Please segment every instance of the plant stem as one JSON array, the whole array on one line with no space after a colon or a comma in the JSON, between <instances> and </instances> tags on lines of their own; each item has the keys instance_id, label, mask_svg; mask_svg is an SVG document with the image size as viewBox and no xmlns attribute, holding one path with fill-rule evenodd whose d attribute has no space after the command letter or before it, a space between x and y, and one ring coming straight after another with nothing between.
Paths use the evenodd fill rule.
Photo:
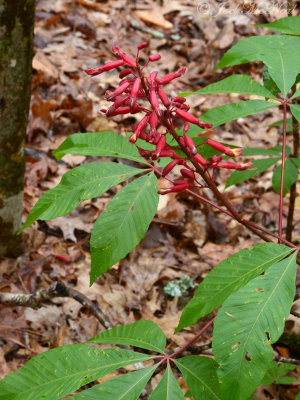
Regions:
<instances>
[{"instance_id":1,"label":"plant stem","mask_svg":"<svg viewBox=\"0 0 300 400\"><path fill-rule=\"evenodd\" d=\"M295 206L295 202L297 195L297 181L291 186L290 193L289 204L287 221L286 234L286 239L292 242L292 235L294 227L293 220ZM297 120L292 114L292 123L293 145L293 157L299 158L300 141L299 140L299 125ZM291 98L296 90L296 84L294 84L291 90ZM292 102L293 104L297 104L297 99L293 99Z\"/></svg>"},{"instance_id":2,"label":"plant stem","mask_svg":"<svg viewBox=\"0 0 300 400\"><path fill-rule=\"evenodd\" d=\"M282 103L283 107L283 133L282 152L281 173L280 189L279 210L278 232L279 239L278 240L278 244L282 243L282 228L283 206L283 202L284 180L285 169L286 151L286 133L287 111L287 102L285 101Z\"/></svg>"},{"instance_id":3,"label":"plant stem","mask_svg":"<svg viewBox=\"0 0 300 400\"><path fill-rule=\"evenodd\" d=\"M175 352L168 357L169 359L173 359L183 352L186 349L198 339L213 323L216 317L217 316L215 316L192 338L188 341L187 341L185 345Z\"/></svg>"},{"instance_id":4,"label":"plant stem","mask_svg":"<svg viewBox=\"0 0 300 400\"><path fill-rule=\"evenodd\" d=\"M288 16L292 16L293 6L293 0L287 0L287 12Z\"/></svg>"}]
</instances>

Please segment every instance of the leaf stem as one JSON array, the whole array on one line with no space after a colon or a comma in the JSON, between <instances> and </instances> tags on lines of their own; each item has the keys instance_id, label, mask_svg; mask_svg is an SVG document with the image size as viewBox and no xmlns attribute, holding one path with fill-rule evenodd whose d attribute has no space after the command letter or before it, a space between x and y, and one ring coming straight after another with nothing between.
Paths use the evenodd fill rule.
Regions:
<instances>
[{"instance_id":1,"label":"leaf stem","mask_svg":"<svg viewBox=\"0 0 300 400\"><path fill-rule=\"evenodd\" d=\"M179 355L198 339L213 323L216 317L217 316L214 316L196 335L188 341L187 341L185 345L172 354L167 358L172 359L173 359Z\"/></svg>"}]
</instances>

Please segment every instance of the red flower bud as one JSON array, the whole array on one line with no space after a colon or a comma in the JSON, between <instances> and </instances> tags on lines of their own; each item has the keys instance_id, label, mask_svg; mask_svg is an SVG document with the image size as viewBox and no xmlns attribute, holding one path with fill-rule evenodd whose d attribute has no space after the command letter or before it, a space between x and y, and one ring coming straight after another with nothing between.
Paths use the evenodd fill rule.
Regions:
<instances>
[{"instance_id":1,"label":"red flower bud","mask_svg":"<svg viewBox=\"0 0 300 400\"><path fill-rule=\"evenodd\" d=\"M181 169L180 171L182 176L186 177L193 180L195 179L195 175L193 171L186 169Z\"/></svg>"},{"instance_id":2,"label":"red flower bud","mask_svg":"<svg viewBox=\"0 0 300 400\"><path fill-rule=\"evenodd\" d=\"M199 154L199 153L195 155L194 158L199 164L205 167L207 167L207 163L205 159Z\"/></svg>"},{"instance_id":3,"label":"red flower bud","mask_svg":"<svg viewBox=\"0 0 300 400\"><path fill-rule=\"evenodd\" d=\"M160 153L160 157L162 158L165 157L169 157L175 159L179 159L177 160L181 161L180 157L177 153L170 149L166 150L162 150ZM184 161L183 159L182 161Z\"/></svg>"},{"instance_id":4,"label":"red flower bud","mask_svg":"<svg viewBox=\"0 0 300 400\"><path fill-rule=\"evenodd\" d=\"M149 56L149 61L152 62L157 61L162 57L158 54L154 54L154 55Z\"/></svg>"},{"instance_id":5,"label":"red flower bud","mask_svg":"<svg viewBox=\"0 0 300 400\"><path fill-rule=\"evenodd\" d=\"M118 60L110 62L109 62L103 65L103 66L85 70L85 71L88 75L95 76L100 74L106 71L108 71L115 68L120 66L124 64L124 61L122 60Z\"/></svg>"},{"instance_id":6,"label":"red flower bud","mask_svg":"<svg viewBox=\"0 0 300 400\"><path fill-rule=\"evenodd\" d=\"M160 88L158 88L158 95L164 106L167 108L170 106L170 102L166 93Z\"/></svg>"},{"instance_id":7,"label":"red flower bud","mask_svg":"<svg viewBox=\"0 0 300 400\"><path fill-rule=\"evenodd\" d=\"M166 165L162 172L162 175L163 177L169 174L178 163L181 160L176 159L170 162L170 163Z\"/></svg>"},{"instance_id":8,"label":"red flower bud","mask_svg":"<svg viewBox=\"0 0 300 400\"><path fill-rule=\"evenodd\" d=\"M170 74L168 74L158 80L159 85L162 85L168 83L173 80L179 77L184 74L184 73L186 69L187 68L181 67L179 70L174 73Z\"/></svg>"},{"instance_id":9,"label":"red flower bud","mask_svg":"<svg viewBox=\"0 0 300 400\"><path fill-rule=\"evenodd\" d=\"M148 46L148 42L143 42L137 47L138 49L139 50L146 48Z\"/></svg>"},{"instance_id":10,"label":"red flower bud","mask_svg":"<svg viewBox=\"0 0 300 400\"><path fill-rule=\"evenodd\" d=\"M127 94L123 94L125 95L117 96L115 99L114 103L114 107L117 108L124 104L129 99L129 95Z\"/></svg>"},{"instance_id":11,"label":"red flower bud","mask_svg":"<svg viewBox=\"0 0 300 400\"><path fill-rule=\"evenodd\" d=\"M112 49L112 52L122 59L124 62L126 64L135 69L136 69L136 62L132 58L128 56L120 50L118 46L114 46Z\"/></svg>"},{"instance_id":12,"label":"red flower bud","mask_svg":"<svg viewBox=\"0 0 300 400\"><path fill-rule=\"evenodd\" d=\"M186 134L188 131L190 127L190 125L187 121L184 125L183 133Z\"/></svg>"},{"instance_id":13,"label":"red flower bud","mask_svg":"<svg viewBox=\"0 0 300 400\"><path fill-rule=\"evenodd\" d=\"M185 120L189 122L197 125L202 128L205 128L212 127L212 124L208 124L203 122L199 120L191 114L181 109L176 109L176 114Z\"/></svg>"},{"instance_id":14,"label":"red flower bud","mask_svg":"<svg viewBox=\"0 0 300 400\"><path fill-rule=\"evenodd\" d=\"M186 185L184 184L189 183L189 185L191 184L187 181L183 179L176 179L178 180L174 181L174 185L177 185L175 186L180 185Z\"/></svg>"},{"instance_id":15,"label":"red flower bud","mask_svg":"<svg viewBox=\"0 0 300 400\"><path fill-rule=\"evenodd\" d=\"M192 139L189 136L185 135L183 137L186 144L192 155L196 155L197 153L197 148L196 148L194 143Z\"/></svg>"},{"instance_id":16,"label":"red flower bud","mask_svg":"<svg viewBox=\"0 0 300 400\"><path fill-rule=\"evenodd\" d=\"M171 100L172 102L176 102L181 104L184 103L185 103L186 99L187 98L179 97L172 97Z\"/></svg>"},{"instance_id":17,"label":"red flower bud","mask_svg":"<svg viewBox=\"0 0 300 400\"><path fill-rule=\"evenodd\" d=\"M131 92L130 101L130 107L133 108L135 104L136 100L141 84L141 79L139 78L137 78L134 82Z\"/></svg>"},{"instance_id":18,"label":"red flower bud","mask_svg":"<svg viewBox=\"0 0 300 400\"><path fill-rule=\"evenodd\" d=\"M127 76L133 73L134 72L130 69L126 69L122 71L121 71L119 75L120 78L122 79ZM122 61L121 59L120 61Z\"/></svg>"},{"instance_id":19,"label":"red flower bud","mask_svg":"<svg viewBox=\"0 0 300 400\"><path fill-rule=\"evenodd\" d=\"M232 149L222 144L209 139L208 139L206 143L210 146L219 151L227 155L232 157L236 156L240 156L242 153L242 149L240 148Z\"/></svg>"},{"instance_id":20,"label":"red flower bud","mask_svg":"<svg viewBox=\"0 0 300 400\"><path fill-rule=\"evenodd\" d=\"M121 85L110 94L107 98L108 101L114 100L116 96L122 94L130 85L132 83L127 80L125 80Z\"/></svg>"},{"instance_id":21,"label":"red flower bud","mask_svg":"<svg viewBox=\"0 0 300 400\"><path fill-rule=\"evenodd\" d=\"M180 146L184 148L186 147L186 144L183 138L181 136L178 141Z\"/></svg>"},{"instance_id":22,"label":"red flower bud","mask_svg":"<svg viewBox=\"0 0 300 400\"><path fill-rule=\"evenodd\" d=\"M189 182L187 182L185 183L180 184L169 188L163 189L158 190L158 194L164 195L165 194L175 192L180 192L186 189L191 186Z\"/></svg>"},{"instance_id":23,"label":"red flower bud","mask_svg":"<svg viewBox=\"0 0 300 400\"><path fill-rule=\"evenodd\" d=\"M218 162L222 161L223 157L219 155L220 156L214 155L212 158L212 162L214 163L218 163Z\"/></svg>"}]
</instances>

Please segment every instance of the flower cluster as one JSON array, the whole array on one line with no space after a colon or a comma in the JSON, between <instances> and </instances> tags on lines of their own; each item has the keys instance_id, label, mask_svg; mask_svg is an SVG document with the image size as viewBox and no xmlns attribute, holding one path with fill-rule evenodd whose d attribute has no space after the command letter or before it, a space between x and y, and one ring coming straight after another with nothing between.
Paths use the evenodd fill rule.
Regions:
<instances>
[{"instance_id":1,"label":"flower cluster","mask_svg":"<svg viewBox=\"0 0 300 400\"><path fill-rule=\"evenodd\" d=\"M196 163L200 164L202 173L206 173L213 180L216 168L243 170L251 167L252 163L240 164L224 161L222 156L213 156L209 162L202 157L193 141L188 135L190 124L194 124L203 129L212 128L212 124L201 121L188 112L190 107L186 104L186 99L182 97L169 97L163 89L164 85L183 75L186 69L182 67L175 72L159 78L157 70L146 76L143 71L147 65L160 59L160 54L149 55L147 62L142 67L139 62L139 52L147 46L147 42L143 42L138 47L136 59L131 58L120 50L118 46L113 46L112 51L119 59L115 61L109 62L100 67L89 69L85 71L89 75L94 76L121 66L127 67L120 72L119 76L121 80L119 86L112 92L106 91L106 100L113 103L109 108L100 110L108 117L124 114L144 113L143 117L136 125L133 133L128 140L133 143L140 139L155 145L155 149L151 151L138 147L141 156L154 160L165 157L173 159L162 171L162 176L167 176L177 164L185 167L180 170L181 178L174 182L174 186L166 189L160 189L158 193L163 194L171 192L178 192L193 187L204 187L196 177L196 173L200 170L195 168ZM242 149L238 148L233 149L212 140L208 139L205 143L220 152L227 156L233 157L242 155ZM184 125L182 136L176 132L174 126L175 119L182 121ZM173 146L167 143L167 136L169 132L176 140L178 146ZM177 149L181 149L187 157L178 156Z\"/></svg>"}]
</instances>

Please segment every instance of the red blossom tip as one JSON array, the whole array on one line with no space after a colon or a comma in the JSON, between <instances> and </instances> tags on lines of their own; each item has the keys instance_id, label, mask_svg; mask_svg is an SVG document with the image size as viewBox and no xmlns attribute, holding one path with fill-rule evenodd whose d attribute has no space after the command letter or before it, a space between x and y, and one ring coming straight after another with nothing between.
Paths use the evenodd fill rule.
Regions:
<instances>
[{"instance_id":1,"label":"red blossom tip","mask_svg":"<svg viewBox=\"0 0 300 400\"><path fill-rule=\"evenodd\" d=\"M155 55L150 55L149 57L149 61L152 62L160 60L161 56L158 54L153 54Z\"/></svg>"},{"instance_id":2,"label":"red blossom tip","mask_svg":"<svg viewBox=\"0 0 300 400\"><path fill-rule=\"evenodd\" d=\"M100 74L106 71L108 71L118 67L124 64L124 61L122 60L117 60L115 61L109 62L105 64L102 66L85 70L86 73L91 76L95 76Z\"/></svg>"},{"instance_id":3,"label":"red blossom tip","mask_svg":"<svg viewBox=\"0 0 300 400\"><path fill-rule=\"evenodd\" d=\"M141 50L147 47L148 46L148 42L143 42L137 47L139 51L140 50Z\"/></svg>"}]
</instances>

